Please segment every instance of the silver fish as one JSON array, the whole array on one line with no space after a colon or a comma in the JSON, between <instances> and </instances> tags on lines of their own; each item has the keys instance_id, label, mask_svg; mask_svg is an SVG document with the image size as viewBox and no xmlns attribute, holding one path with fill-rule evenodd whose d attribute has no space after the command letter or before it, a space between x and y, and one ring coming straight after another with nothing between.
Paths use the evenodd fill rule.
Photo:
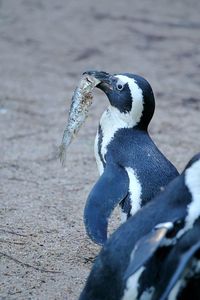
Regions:
<instances>
[{"instance_id":1,"label":"silver fish","mask_svg":"<svg viewBox=\"0 0 200 300\"><path fill-rule=\"evenodd\" d=\"M99 80L91 76L87 75L82 77L78 85L73 94L68 118L68 122L64 131L62 142L59 148L59 157L62 164L63 165L65 164L66 158L66 151L68 147L84 122L88 115L88 111L90 106L91 106L93 97L92 98L92 93L91 93L95 86L99 84L100 82Z\"/></svg>"}]
</instances>

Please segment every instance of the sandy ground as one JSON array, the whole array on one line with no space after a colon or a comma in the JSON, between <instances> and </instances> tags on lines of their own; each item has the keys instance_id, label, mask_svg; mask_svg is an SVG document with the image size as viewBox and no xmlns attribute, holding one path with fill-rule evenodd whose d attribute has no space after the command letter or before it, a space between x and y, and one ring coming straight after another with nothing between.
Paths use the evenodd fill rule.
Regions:
<instances>
[{"instance_id":1,"label":"sandy ground","mask_svg":"<svg viewBox=\"0 0 200 300\"><path fill-rule=\"evenodd\" d=\"M83 1L25 0L0 0L0 134L1 138L0 161L0 299L77 299L90 269L94 257L100 249L88 240L85 235L82 217L85 200L98 175L93 154L93 143L99 117L107 104L103 93L96 91L93 105L88 119L77 138L69 149L66 168L62 168L57 158L57 150L67 118L67 113L72 93L83 70L91 69L104 70L110 72L127 71L143 75L152 85L157 103L155 115L150 127L150 132L156 143L171 161L181 170L191 156L200 150L199 130L200 120L200 24L199 16L200 4L198 0L168 0L125 1L103 0L99 1L87 0Z\"/></svg>"}]
</instances>

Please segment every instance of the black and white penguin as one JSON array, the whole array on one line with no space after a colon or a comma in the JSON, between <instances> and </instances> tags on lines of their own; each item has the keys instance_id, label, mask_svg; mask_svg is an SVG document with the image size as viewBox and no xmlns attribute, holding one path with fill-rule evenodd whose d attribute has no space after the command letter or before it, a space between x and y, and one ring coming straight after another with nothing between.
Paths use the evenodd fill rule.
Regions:
<instances>
[{"instance_id":1,"label":"black and white penguin","mask_svg":"<svg viewBox=\"0 0 200 300\"><path fill-rule=\"evenodd\" d=\"M200 153L191 160L182 174L174 179L165 189L147 204L139 210L135 215L130 218L115 231L105 244L97 257L79 300L117 300L150 299L155 291L156 284L159 277L158 273L162 263L162 259L178 240L192 228L200 215ZM162 249L159 255L155 255L161 247ZM156 260L151 261L152 258Z\"/></svg>"},{"instance_id":2,"label":"black and white penguin","mask_svg":"<svg viewBox=\"0 0 200 300\"><path fill-rule=\"evenodd\" d=\"M128 269L125 274L125 278L129 278L129 286L132 279L137 277L140 272L142 272L138 278L139 286L138 293L140 297L135 299L143 299L145 294L145 299L160 300L173 300L200 299L200 211L200 154L197 154L190 162L186 168L184 177L185 183L190 193L190 201L186 208L187 210L186 216L175 221L173 224L169 222L157 225L156 229L157 234L153 231L149 234L143 237L135 246L135 251ZM165 227L169 229L165 233ZM180 201L183 199L180 196ZM144 256L145 249L147 250ZM147 296L149 292L149 299Z\"/></svg>"},{"instance_id":3,"label":"black and white penguin","mask_svg":"<svg viewBox=\"0 0 200 300\"><path fill-rule=\"evenodd\" d=\"M99 172L101 176L90 193L86 203L84 214L84 220L87 232L90 238L95 242L99 244L104 244L107 238L107 232L108 220L113 210L119 203L122 210L122 221L133 215L145 204L151 199L166 185L174 178L178 175L177 170L159 150L150 137L148 133L148 126L154 113L155 103L153 92L149 83L142 77L128 73L115 75L111 75L105 72L91 71L83 73L93 76L101 81L97 87L105 93L108 99L110 104L106 111L102 115L95 141L95 154Z\"/></svg>"}]
</instances>

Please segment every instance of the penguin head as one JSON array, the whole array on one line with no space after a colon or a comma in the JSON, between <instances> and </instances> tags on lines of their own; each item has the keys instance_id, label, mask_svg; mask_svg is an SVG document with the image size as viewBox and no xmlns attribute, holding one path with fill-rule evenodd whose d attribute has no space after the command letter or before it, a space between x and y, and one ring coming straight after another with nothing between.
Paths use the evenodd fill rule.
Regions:
<instances>
[{"instance_id":1,"label":"penguin head","mask_svg":"<svg viewBox=\"0 0 200 300\"><path fill-rule=\"evenodd\" d=\"M149 83L143 78L137 75L126 73L114 74L112 75L108 73L101 71L88 71L83 74L87 74L93 76L101 81L97 86L100 89L106 94L112 108L123 120L129 124L129 127L134 127L136 126L142 129L147 129L149 123L153 115L155 108L155 102L153 92L151 87Z\"/></svg>"}]
</instances>

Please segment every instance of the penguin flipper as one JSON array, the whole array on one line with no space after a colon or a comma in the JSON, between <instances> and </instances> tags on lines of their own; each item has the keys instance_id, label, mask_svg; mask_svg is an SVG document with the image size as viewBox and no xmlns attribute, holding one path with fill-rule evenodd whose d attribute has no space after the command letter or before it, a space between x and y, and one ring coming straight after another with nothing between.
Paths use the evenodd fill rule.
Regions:
<instances>
[{"instance_id":1,"label":"penguin flipper","mask_svg":"<svg viewBox=\"0 0 200 300\"><path fill-rule=\"evenodd\" d=\"M172 272L167 272L167 273L164 277L162 283L162 287L167 287L158 290L160 291L156 291L155 296L152 298L155 300L166 300L169 295L171 291L177 282L180 278L191 259L196 253L200 248L200 241L198 240L195 244L182 254L180 256L179 249L179 245L176 245L176 250L173 256L172 257L176 256L175 257L175 262L173 259L173 261L169 259L167 260L167 264L168 266L172 266L171 271Z\"/></svg>"},{"instance_id":2,"label":"penguin flipper","mask_svg":"<svg viewBox=\"0 0 200 300\"><path fill-rule=\"evenodd\" d=\"M150 232L141 238L136 244L133 250L133 256L127 269L125 273L124 278L126 280L131 276L150 259L156 251L160 246L168 231L173 227L173 223L169 222L168 223L164 223L157 226Z\"/></svg>"},{"instance_id":3,"label":"penguin flipper","mask_svg":"<svg viewBox=\"0 0 200 300\"><path fill-rule=\"evenodd\" d=\"M129 183L129 179L127 174L124 168L116 164L107 164L103 173L91 191L88 197L84 211L84 221L87 233L90 238L96 243L102 245L104 244L107 238L107 232L108 220L112 212L116 206L118 204L126 197L128 193Z\"/></svg>"}]
</instances>

